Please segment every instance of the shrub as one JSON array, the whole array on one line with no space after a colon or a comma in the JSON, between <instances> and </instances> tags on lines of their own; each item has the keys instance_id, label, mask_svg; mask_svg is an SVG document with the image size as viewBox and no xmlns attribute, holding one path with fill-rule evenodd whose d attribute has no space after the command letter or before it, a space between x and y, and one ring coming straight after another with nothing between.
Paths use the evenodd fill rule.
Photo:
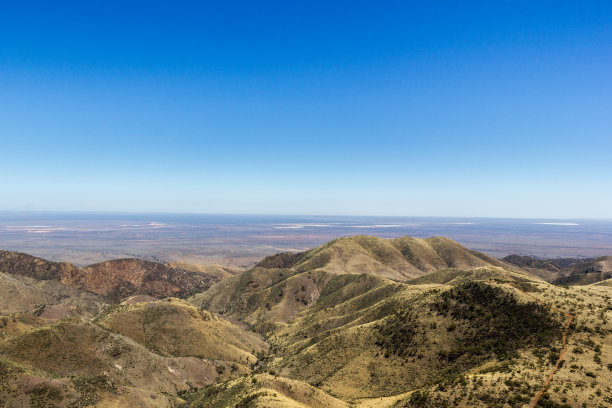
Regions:
<instances>
[{"instance_id":1,"label":"shrub","mask_svg":"<svg viewBox=\"0 0 612 408\"><path fill-rule=\"evenodd\" d=\"M511 294L498 287L479 282L468 282L441 294L438 299L432 306L439 314L453 318L462 327L468 329L467 334L453 351L447 354L450 363L463 355L467 357L496 355L501 358L513 357L517 349L528 346L543 346L561 338L562 325L557 319L553 317L546 307L534 302L530 303L521 303Z\"/></svg>"}]
</instances>

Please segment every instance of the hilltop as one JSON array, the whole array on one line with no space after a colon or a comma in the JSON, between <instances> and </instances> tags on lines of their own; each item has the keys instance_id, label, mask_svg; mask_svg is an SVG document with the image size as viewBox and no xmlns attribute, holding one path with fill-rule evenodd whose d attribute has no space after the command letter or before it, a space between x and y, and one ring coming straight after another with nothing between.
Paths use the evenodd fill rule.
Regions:
<instances>
[{"instance_id":1,"label":"hilltop","mask_svg":"<svg viewBox=\"0 0 612 408\"><path fill-rule=\"evenodd\" d=\"M608 320L586 319L586 304L602 317L608 307L603 293L568 293L534 276L532 269L493 259L462 247L453 241L441 238L385 240L373 237L351 237L336 240L310 251L295 254L285 253L265 258L251 270L213 285L210 289L188 299L206 308L240 319L266 335L274 355L262 360L262 367L277 376L308 383L341 400L360 407L423 406L521 406L532 401L560 354L567 317L556 309L565 306L568 312L580 313L582 331L600 330L602 344L610 344ZM595 406L606 403L602 391L612 386L612 377L605 373L607 361L602 361L602 347L589 343L589 349L594 351L598 370L604 370L589 392L581 387L579 378L591 377L589 353L579 354L587 338L577 332L568 342L578 351L567 358L572 362L570 370L560 370L555 376L579 387L577 392L568 387L562 396L545 394L546 406L563 406L565 400L573 405L587 398ZM224 395L224 389L214 385L204 395ZM551 266L560 270L569 266L560 262Z\"/></svg>"},{"instance_id":2,"label":"hilltop","mask_svg":"<svg viewBox=\"0 0 612 408\"><path fill-rule=\"evenodd\" d=\"M362 235L335 239L326 244L309 251L297 254L283 253L266 258L256 265L265 268L290 268L300 271L324 270L329 273L370 273L397 280L406 280L440 269L452 267L463 268L486 266L502 266L501 262L482 253L470 250L450 239L442 237L436 237L423 239L410 237L390 239Z\"/></svg>"}]
</instances>

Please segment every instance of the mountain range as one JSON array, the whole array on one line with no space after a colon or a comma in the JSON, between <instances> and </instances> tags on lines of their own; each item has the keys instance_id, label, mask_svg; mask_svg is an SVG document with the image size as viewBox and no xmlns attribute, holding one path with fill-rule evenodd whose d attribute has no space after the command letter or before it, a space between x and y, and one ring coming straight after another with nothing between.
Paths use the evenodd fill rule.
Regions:
<instances>
[{"instance_id":1,"label":"mountain range","mask_svg":"<svg viewBox=\"0 0 612 408\"><path fill-rule=\"evenodd\" d=\"M84 267L48 261L22 253L0 251L0 406L13 407L379 407L581 407L603 407L612 405L612 258L546 260L514 255L498 260L444 237L383 239L371 236L342 237L302 253L282 253L267 257L248 270L240 271L213 265L166 264L135 259L117 259Z\"/></svg>"}]
</instances>

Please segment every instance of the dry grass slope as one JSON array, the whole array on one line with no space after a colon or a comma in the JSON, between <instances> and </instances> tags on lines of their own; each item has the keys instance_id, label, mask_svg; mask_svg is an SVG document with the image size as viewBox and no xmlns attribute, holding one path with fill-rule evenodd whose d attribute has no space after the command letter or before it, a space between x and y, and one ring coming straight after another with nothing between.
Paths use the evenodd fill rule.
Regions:
<instances>
[{"instance_id":1,"label":"dry grass slope","mask_svg":"<svg viewBox=\"0 0 612 408\"><path fill-rule=\"evenodd\" d=\"M218 265L200 265L183 262L171 262L167 265L173 268L184 270L190 272L198 272L206 274L214 277L220 281L229 277L237 275L241 272L224 266Z\"/></svg>"},{"instance_id":2,"label":"dry grass slope","mask_svg":"<svg viewBox=\"0 0 612 408\"><path fill-rule=\"evenodd\" d=\"M356 399L394 395L432 383L445 383L491 361L506 362L516 357L524 348L545 346L560 340L559 318L502 282L536 285L539 281L527 281L525 276L491 267L486 274L481 271L453 271L451 285L444 283L413 285L404 284L369 275L339 275L329 282L316 305L300 314L291 322L276 332L270 339L273 348L281 358L271 362L270 366L285 376L309 382L337 397L351 402Z\"/></svg>"},{"instance_id":3,"label":"dry grass slope","mask_svg":"<svg viewBox=\"0 0 612 408\"><path fill-rule=\"evenodd\" d=\"M336 239L322 246L305 253L297 255L294 263L289 263L291 267L299 271L323 269L327 272L339 274L350 273L364 273L375 274L396 280L404 280L416 277L439 269L452 267L463 268L469 268L483 266L503 266L503 263L478 252L470 250L447 238L437 237L424 239L405 237L390 240L371 236L356 236Z\"/></svg>"},{"instance_id":4,"label":"dry grass slope","mask_svg":"<svg viewBox=\"0 0 612 408\"><path fill-rule=\"evenodd\" d=\"M237 276L231 277L212 286L209 290L188 298L190 302L213 312L235 317L252 326L258 331L267 332L275 323L286 322L293 318L299 312L308 308L316 302L320 293L331 276L323 271L314 271L300 272L290 269L269 269L256 267Z\"/></svg>"},{"instance_id":5,"label":"dry grass slope","mask_svg":"<svg viewBox=\"0 0 612 408\"><path fill-rule=\"evenodd\" d=\"M42 312L42 308L46 305L62 305L75 314L86 316L96 315L106 304L101 296L73 288L56 281L34 279L23 276L0 273L0 314L35 311Z\"/></svg>"},{"instance_id":6,"label":"dry grass slope","mask_svg":"<svg viewBox=\"0 0 612 408\"><path fill-rule=\"evenodd\" d=\"M249 371L238 367L234 370L230 364L219 361L214 362L191 357L165 357L156 354L126 337L109 332L94 324L71 317L52 324L39 327L5 339L0 342L0 357L31 370L42 372L49 376L60 378L103 378L113 384L113 389L120 387L134 387L171 395L188 390L195 386L203 386L218 380L228 379Z\"/></svg>"},{"instance_id":7,"label":"dry grass slope","mask_svg":"<svg viewBox=\"0 0 612 408\"><path fill-rule=\"evenodd\" d=\"M263 374L257 374L244 377L219 385L209 387L189 397L187 407L196 408L247 407L260 408L348 408L349 405L304 382Z\"/></svg>"},{"instance_id":8,"label":"dry grass slope","mask_svg":"<svg viewBox=\"0 0 612 408\"><path fill-rule=\"evenodd\" d=\"M247 367L256 362L255 354L263 352L267 349L267 345L259 336L208 312L179 299L168 298L161 301L114 306L97 318L96 322L102 327L130 338L160 355L179 357L196 357L237 363Z\"/></svg>"},{"instance_id":9,"label":"dry grass slope","mask_svg":"<svg viewBox=\"0 0 612 408\"><path fill-rule=\"evenodd\" d=\"M263 333L269 333L279 323L285 323L314 304L330 279L336 275L365 273L397 280L404 280L443 268L456 267L500 267L504 264L483 254L468 249L449 239L436 237L425 239L407 237L391 240L368 236L357 236L337 239L310 251L298 254L283 253L266 258L254 268L239 275L228 278L214 285L208 290L190 297L189 301L208 310L238 318Z\"/></svg>"}]
</instances>

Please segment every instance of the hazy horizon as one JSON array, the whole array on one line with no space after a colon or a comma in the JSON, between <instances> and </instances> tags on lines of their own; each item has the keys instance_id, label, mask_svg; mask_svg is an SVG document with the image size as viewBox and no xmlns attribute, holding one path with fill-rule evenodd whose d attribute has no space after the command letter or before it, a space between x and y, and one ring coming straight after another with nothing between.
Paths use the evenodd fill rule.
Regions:
<instances>
[{"instance_id":1,"label":"hazy horizon","mask_svg":"<svg viewBox=\"0 0 612 408\"><path fill-rule=\"evenodd\" d=\"M435 215L388 214L318 213L292 213L288 212L284 213L280 212L276 213L220 212L158 211L122 211L118 210L114 211L102 210L46 210L0 210L0 216L34 216L57 215L89 216L94 215L110 216L123 215L152 216L160 215L177 216L219 216L272 217L325 217L376 218L386 218L391 219L396 218L449 219L467 219L518 220L565 221L612 221L612 217L609 218L599 217L528 217L494 216L446 215L441 216Z\"/></svg>"},{"instance_id":2,"label":"hazy horizon","mask_svg":"<svg viewBox=\"0 0 612 408\"><path fill-rule=\"evenodd\" d=\"M544 258L578 258L603 256L612 253L612 220L562 219L522 219L467 217L420 217L305 215L154 214L86 213L8 213L0 211L0 249L23 252L56 261L69 261L82 266L105 260L132 257L158 261L185 261L198 264L220 264L233 267L247 268L266 256L282 252L299 252L313 248L339 237L362 235L372 235L384 238L445 236L467 247L498 258L511 254L529 255Z\"/></svg>"}]
</instances>

